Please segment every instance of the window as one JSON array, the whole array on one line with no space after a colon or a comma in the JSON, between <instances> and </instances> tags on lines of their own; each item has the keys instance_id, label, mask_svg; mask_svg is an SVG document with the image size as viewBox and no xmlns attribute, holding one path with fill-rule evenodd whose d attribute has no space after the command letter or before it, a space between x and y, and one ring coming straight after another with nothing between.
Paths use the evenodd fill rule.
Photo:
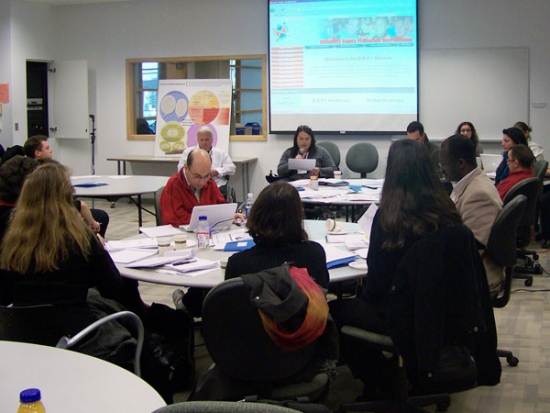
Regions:
<instances>
[{"instance_id":1,"label":"window","mask_svg":"<svg viewBox=\"0 0 550 413\"><path fill-rule=\"evenodd\" d=\"M156 129L157 101L159 80L166 79L204 79L231 78L233 82L233 97L231 135L229 140L266 140L267 135L266 96L265 84L266 74L265 55L245 55L241 56L219 56L207 57L126 59L127 83L127 135L129 140L153 140ZM235 124L256 123L260 125L260 133L252 135L236 134Z\"/></svg>"}]
</instances>

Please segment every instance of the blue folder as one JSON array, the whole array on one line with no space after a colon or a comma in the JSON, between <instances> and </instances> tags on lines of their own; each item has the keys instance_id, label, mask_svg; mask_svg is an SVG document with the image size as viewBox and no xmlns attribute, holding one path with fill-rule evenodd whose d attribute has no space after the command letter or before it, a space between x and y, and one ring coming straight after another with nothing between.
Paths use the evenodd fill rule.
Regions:
<instances>
[{"instance_id":1,"label":"blue folder","mask_svg":"<svg viewBox=\"0 0 550 413\"><path fill-rule=\"evenodd\" d=\"M330 269L339 267L346 266L351 262L355 261L358 258L355 256L351 256L353 257L349 257L336 260L328 262L327 265L327 269Z\"/></svg>"},{"instance_id":2,"label":"blue folder","mask_svg":"<svg viewBox=\"0 0 550 413\"><path fill-rule=\"evenodd\" d=\"M102 182L84 182L82 183L78 183L73 185L73 187L81 187L86 188L91 187L104 186L109 184Z\"/></svg>"},{"instance_id":3,"label":"blue folder","mask_svg":"<svg viewBox=\"0 0 550 413\"><path fill-rule=\"evenodd\" d=\"M225 244L224 251L243 251L249 249L255 245L255 243L252 239L248 239L246 240L242 240L229 242Z\"/></svg>"}]
</instances>

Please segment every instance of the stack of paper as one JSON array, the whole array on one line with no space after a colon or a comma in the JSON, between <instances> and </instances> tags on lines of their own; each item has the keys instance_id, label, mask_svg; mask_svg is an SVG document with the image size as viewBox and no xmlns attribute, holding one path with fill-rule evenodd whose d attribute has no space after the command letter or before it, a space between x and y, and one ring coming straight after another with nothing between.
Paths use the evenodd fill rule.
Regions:
<instances>
[{"instance_id":1,"label":"stack of paper","mask_svg":"<svg viewBox=\"0 0 550 413\"><path fill-rule=\"evenodd\" d=\"M326 244L322 244L325 250L326 255L327 267L329 269L334 268L340 266L346 265L350 262L354 261L357 257L357 253L342 249L335 246Z\"/></svg>"},{"instance_id":2,"label":"stack of paper","mask_svg":"<svg viewBox=\"0 0 550 413\"><path fill-rule=\"evenodd\" d=\"M108 241L105 245L106 251L113 252L131 248L134 249L157 249L157 243L156 239L146 238L141 238L139 239L126 240L114 241Z\"/></svg>"},{"instance_id":3,"label":"stack of paper","mask_svg":"<svg viewBox=\"0 0 550 413\"><path fill-rule=\"evenodd\" d=\"M219 262L217 261L208 260L204 259L196 258L196 259L187 263L178 263L165 265L164 268L176 271L182 273L186 273L215 268L219 267Z\"/></svg>"},{"instance_id":4,"label":"stack of paper","mask_svg":"<svg viewBox=\"0 0 550 413\"><path fill-rule=\"evenodd\" d=\"M164 226L148 227L140 227L140 231L146 235L151 238L158 237L164 237L176 235L181 234L185 232L181 230L170 225L162 225Z\"/></svg>"},{"instance_id":5,"label":"stack of paper","mask_svg":"<svg viewBox=\"0 0 550 413\"><path fill-rule=\"evenodd\" d=\"M186 250L178 250L173 254L169 254L162 256L156 256L131 263L125 266L128 268L152 268L166 265L168 264L185 263L189 262L194 259L195 249L188 249Z\"/></svg>"}]
</instances>

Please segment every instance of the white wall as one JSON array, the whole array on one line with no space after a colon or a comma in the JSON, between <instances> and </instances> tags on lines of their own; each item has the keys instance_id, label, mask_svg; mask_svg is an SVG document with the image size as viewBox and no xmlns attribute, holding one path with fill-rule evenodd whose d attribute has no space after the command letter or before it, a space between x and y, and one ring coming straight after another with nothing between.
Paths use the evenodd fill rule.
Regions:
<instances>
[{"instance_id":1,"label":"white wall","mask_svg":"<svg viewBox=\"0 0 550 413\"><path fill-rule=\"evenodd\" d=\"M25 59L52 58L58 60L87 59L90 72L90 113L96 114L97 138L96 172L104 174L115 173L116 163L107 162L106 157L130 154L153 155L153 142L126 141L125 58L267 53L267 7L265 1L253 0L138 0L118 3L52 7L17 2L12 4L12 21L17 19L18 24L14 31L18 38L12 50L14 79L12 87L14 121L26 124L22 65ZM550 93L547 72L550 62L548 47L550 10L546 0L528 0L520 3L515 0L478 0L458 1L420 0L419 7L420 32L419 37L421 48L470 48L526 46L530 48L530 102L548 102ZM256 156L260 160L251 167L253 192L258 193L266 184L264 176L276 168L280 154L291 144L291 136L270 135L267 142L230 142L230 154L237 156ZM88 174L90 169L90 145L88 141L64 140L55 145L56 158L72 167L76 174ZM318 140L333 140L339 143L344 165L347 149L358 141L367 140L377 145L380 155L380 165L372 176L383 177L390 137L341 137L317 136ZM544 132L550 129L550 117L547 109L531 109L531 118L525 120L533 126L535 139L550 149L550 139ZM484 144L486 152L499 153L498 143ZM13 140L24 141L25 136L21 131ZM158 172L166 175L170 170L163 169ZM449 125L449 134L453 133L454 125ZM496 107L507 102L495 102ZM462 97L467 99L467 89ZM510 119L510 124L520 119ZM241 182L238 175L234 182ZM425 125L429 135L429 125Z\"/></svg>"},{"instance_id":2,"label":"white wall","mask_svg":"<svg viewBox=\"0 0 550 413\"><path fill-rule=\"evenodd\" d=\"M10 12L11 6L9 2L0 1L0 61L3 61L0 65L0 83L9 84L11 80L11 35ZM2 109L3 114L0 117L0 123L2 127L0 129L0 144L2 144L4 148L11 146L12 139L11 130L11 104L3 104Z\"/></svg>"}]
</instances>

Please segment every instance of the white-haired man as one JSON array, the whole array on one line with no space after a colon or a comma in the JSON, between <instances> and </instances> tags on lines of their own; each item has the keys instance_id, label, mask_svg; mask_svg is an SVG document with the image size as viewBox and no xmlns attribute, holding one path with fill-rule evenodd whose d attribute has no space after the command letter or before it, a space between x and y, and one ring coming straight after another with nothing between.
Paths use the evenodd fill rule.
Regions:
<instances>
[{"instance_id":1,"label":"white-haired man","mask_svg":"<svg viewBox=\"0 0 550 413\"><path fill-rule=\"evenodd\" d=\"M197 133L197 139L198 145L185 149L178 164L178 171L181 169L187 160L189 153L193 150L199 148L205 150L210 156L212 164L210 175L211 177L216 183L225 198L226 196L226 186L228 182L228 177L235 174L236 167L227 153L223 150L219 148L213 147L213 138L211 129L207 126L202 126Z\"/></svg>"}]
</instances>

